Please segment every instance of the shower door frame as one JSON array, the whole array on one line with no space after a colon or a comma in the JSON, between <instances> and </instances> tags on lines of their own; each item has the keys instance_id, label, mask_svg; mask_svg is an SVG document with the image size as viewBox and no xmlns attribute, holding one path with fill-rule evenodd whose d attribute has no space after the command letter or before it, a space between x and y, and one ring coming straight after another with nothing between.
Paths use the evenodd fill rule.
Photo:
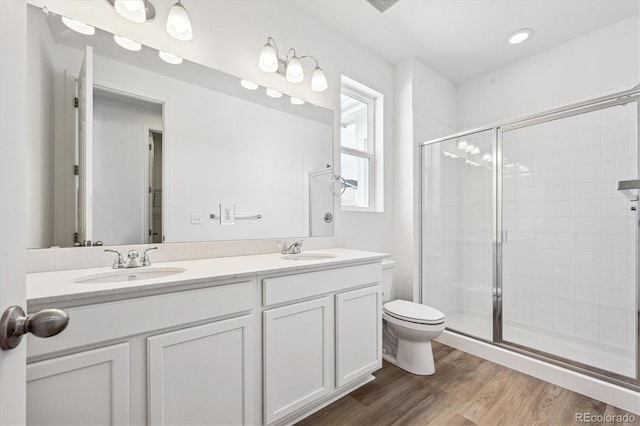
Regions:
<instances>
[{"instance_id":1,"label":"shower door frame","mask_svg":"<svg viewBox=\"0 0 640 426\"><path fill-rule=\"evenodd\" d=\"M503 340L502 298L503 282L502 269L504 234L502 219L502 180L503 176L502 157L502 133L516 129L636 101L636 173L640 174L640 84L631 89L554 109L541 113L468 130L425 142L419 144L419 157L420 177L418 185L419 193L419 228L420 242L418 252L418 269L419 277L418 298L420 303L424 303L423 296L423 254L422 249L423 227L423 192L424 148L430 145L487 131L492 131L493 166L492 188L493 224L492 234L493 260L492 299L493 311L492 315L493 339L489 340L453 329L446 328L453 332L537 359L611 383L640 392L640 207L636 212L636 327L636 377L625 376L576 361Z\"/></svg>"}]
</instances>

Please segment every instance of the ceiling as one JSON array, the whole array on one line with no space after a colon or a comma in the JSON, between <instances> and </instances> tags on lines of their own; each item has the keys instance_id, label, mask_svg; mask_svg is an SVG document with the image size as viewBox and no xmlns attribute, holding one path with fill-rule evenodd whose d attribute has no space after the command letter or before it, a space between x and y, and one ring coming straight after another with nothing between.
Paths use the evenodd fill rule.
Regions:
<instances>
[{"instance_id":1,"label":"ceiling","mask_svg":"<svg viewBox=\"0 0 640 426\"><path fill-rule=\"evenodd\" d=\"M379 12L364 0L288 0L294 5L395 65L410 56L417 58L457 84L530 56L639 13L640 0L401 0L384 13ZM505 43L505 38L514 31L523 28L531 28L535 30L534 36L523 44L514 46Z\"/></svg>"}]
</instances>

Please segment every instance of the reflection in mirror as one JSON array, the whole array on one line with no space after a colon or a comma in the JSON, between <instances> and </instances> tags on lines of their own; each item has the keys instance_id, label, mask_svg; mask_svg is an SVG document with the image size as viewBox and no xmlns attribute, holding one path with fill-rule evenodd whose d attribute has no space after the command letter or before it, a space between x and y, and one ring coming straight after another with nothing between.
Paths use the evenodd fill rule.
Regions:
<instances>
[{"instance_id":1,"label":"reflection in mirror","mask_svg":"<svg viewBox=\"0 0 640 426\"><path fill-rule=\"evenodd\" d=\"M140 51L128 51L116 44L113 35L99 29L91 37L68 29L58 16L29 5L27 54L30 85L27 96L33 108L29 131L30 157L28 190L29 208L29 247L73 246L76 241L92 244L99 240L105 245L299 237L332 235L334 198L328 185L333 176L333 111L306 103L294 102L288 95L276 100L265 95L265 88L247 90L237 77L187 61L175 66L161 60L157 51L143 45Z\"/></svg>"}]
</instances>

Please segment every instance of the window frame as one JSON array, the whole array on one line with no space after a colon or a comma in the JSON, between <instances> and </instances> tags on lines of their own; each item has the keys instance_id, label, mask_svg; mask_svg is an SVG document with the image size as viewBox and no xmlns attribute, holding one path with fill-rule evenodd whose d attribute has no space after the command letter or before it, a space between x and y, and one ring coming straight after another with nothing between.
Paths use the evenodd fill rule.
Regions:
<instances>
[{"instance_id":1,"label":"window frame","mask_svg":"<svg viewBox=\"0 0 640 426\"><path fill-rule=\"evenodd\" d=\"M343 146L342 141L340 141L341 165L342 167L342 154L345 154L360 158L364 158L368 160L368 179L367 198L368 204L366 207L342 203L342 195L340 199L341 210L348 211L376 211L374 198L376 193L375 188L376 178L375 174L376 148L377 141L376 128L376 96L357 89L343 81L341 88L341 95L343 94L366 104L367 106L367 136L366 151ZM340 124L342 125L342 110Z\"/></svg>"}]
</instances>

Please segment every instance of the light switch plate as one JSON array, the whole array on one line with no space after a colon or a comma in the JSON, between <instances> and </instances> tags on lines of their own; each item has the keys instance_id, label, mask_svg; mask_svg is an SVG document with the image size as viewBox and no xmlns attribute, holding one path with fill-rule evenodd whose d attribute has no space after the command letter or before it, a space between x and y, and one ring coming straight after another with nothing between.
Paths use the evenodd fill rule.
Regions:
<instances>
[{"instance_id":1,"label":"light switch plate","mask_svg":"<svg viewBox=\"0 0 640 426\"><path fill-rule=\"evenodd\" d=\"M221 220L221 224L226 225L231 225L235 224L235 204L221 204L220 207Z\"/></svg>"}]
</instances>

